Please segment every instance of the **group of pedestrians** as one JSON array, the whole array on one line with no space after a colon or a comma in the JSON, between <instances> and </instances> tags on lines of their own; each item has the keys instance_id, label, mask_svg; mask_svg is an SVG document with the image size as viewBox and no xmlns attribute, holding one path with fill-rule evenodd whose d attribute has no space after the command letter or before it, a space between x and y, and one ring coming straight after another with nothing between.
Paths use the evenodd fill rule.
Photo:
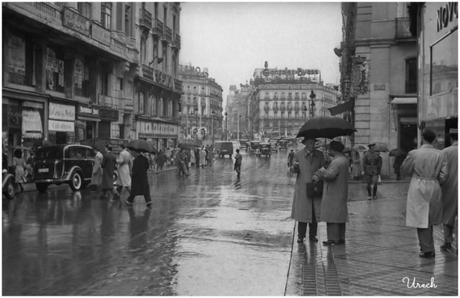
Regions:
<instances>
[{"instance_id":1,"label":"group of pedestrians","mask_svg":"<svg viewBox=\"0 0 460 298\"><path fill-rule=\"evenodd\" d=\"M442 150L438 150L433 145L437 135L432 131L427 129L422 132L423 144L419 149L411 150L401 165L401 173L411 177L407 198L406 213L406 226L417 228L417 233L420 246L420 258L431 258L435 257L433 235L433 225L444 224L444 242L440 249L448 252L452 247L454 227L457 216L458 190L458 130L451 130L450 136L452 145ZM328 157L315 148L315 139L305 138L302 142L305 147L295 153L291 152L288 157L288 164L293 172L297 174L291 217L298 222L298 243L302 243L306 236L307 226L309 230L309 241L317 242L317 228L319 220L327 223L327 240L322 243L327 246L345 244L345 233L348 216L347 203L348 197L349 159L343 154L344 144L332 140L327 149ZM377 190L377 178L380 173L382 161L380 156L373 151L374 144L369 144L369 150L364 157L365 173L369 198L375 198Z\"/></svg>"},{"instance_id":2,"label":"group of pedestrians","mask_svg":"<svg viewBox=\"0 0 460 298\"><path fill-rule=\"evenodd\" d=\"M318 242L317 235L318 222L322 221L327 223L327 240L322 243L327 246L345 243L345 225L348 215L347 206L348 190L349 162L343 153L344 146L341 142L333 141L328 146L328 157L324 156L323 152L315 149L315 139L304 138L302 141L305 147L294 154L293 161L289 161L292 168L292 172L297 174L291 217L298 222L298 237L297 242L302 243L306 236L307 225L309 229L309 241Z\"/></svg>"}]
</instances>

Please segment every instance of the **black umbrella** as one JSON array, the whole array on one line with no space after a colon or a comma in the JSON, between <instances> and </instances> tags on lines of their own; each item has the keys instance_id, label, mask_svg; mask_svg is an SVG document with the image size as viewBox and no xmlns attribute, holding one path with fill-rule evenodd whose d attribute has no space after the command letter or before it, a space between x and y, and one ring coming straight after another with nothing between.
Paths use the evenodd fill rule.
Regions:
<instances>
[{"instance_id":1,"label":"black umbrella","mask_svg":"<svg viewBox=\"0 0 460 298\"><path fill-rule=\"evenodd\" d=\"M133 140L128 143L126 147L132 150L142 152L147 152L156 154L157 152L156 148L154 148L154 146L148 142L144 140Z\"/></svg>"},{"instance_id":2,"label":"black umbrella","mask_svg":"<svg viewBox=\"0 0 460 298\"><path fill-rule=\"evenodd\" d=\"M317 118L312 118L306 121L299 131L296 137L318 138L322 137L331 139L338 136L351 135L356 131L350 122L338 117L315 117Z\"/></svg>"},{"instance_id":3,"label":"black umbrella","mask_svg":"<svg viewBox=\"0 0 460 298\"><path fill-rule=\"evenodd\" d=\"M394 149L393 149L389 152L389 156L402 156L406 154L403 150L396 148Z\"/></svg>"}]
</instances>

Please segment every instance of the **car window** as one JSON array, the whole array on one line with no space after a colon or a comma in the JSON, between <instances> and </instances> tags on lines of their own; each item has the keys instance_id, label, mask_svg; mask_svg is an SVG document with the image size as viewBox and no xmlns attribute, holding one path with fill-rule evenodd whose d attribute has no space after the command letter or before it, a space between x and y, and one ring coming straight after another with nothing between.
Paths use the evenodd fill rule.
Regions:
<instances>
[{"instance_id":1,"label":"car window","mask_svg":"<svg viewBox=\"0 0 460 298\"><path fill-rule=\"evenodd\" d=\"M65 152L65 156L66 158L75 159L81 159L86 158L86 148L82 147L69 147L71 148L67 148Z\"/></svg>"},{"instance_id":2,"label":"car window","mask_svg":"<svg viewBox=\"0 0 460 298\"><path fill-rule=\"evenodd\" d=\"M62 148L60 147L45 146L47 147L42 147L37 149L36 154L36 160L56 159L58 159L62 158Z\"/></svg>"},{"instance_id":3,"label":"car window","mask_svg":"<svg viewBox=\"0 0 460 298\"><path fill-rule=\"evenodd\" d=\"M86 149L86 157L89 158L95 158L96 154L96 153L93 149L87 148Z\"/></svg>"}]
</instances>

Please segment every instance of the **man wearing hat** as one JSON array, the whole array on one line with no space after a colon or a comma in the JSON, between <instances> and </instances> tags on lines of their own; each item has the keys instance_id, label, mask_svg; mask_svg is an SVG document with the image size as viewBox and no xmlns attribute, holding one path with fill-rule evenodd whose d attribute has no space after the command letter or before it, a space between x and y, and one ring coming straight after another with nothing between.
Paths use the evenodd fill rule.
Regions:
<instances>
[{"instance_id":1,"label":"man wearing hat","mask_svg":"<svg viewBox=\"0 0 460 298\"><path fill-rule=\"evenodd\" d=\"M372 143L368 145L369 150L364 154L363 161L364 174L366 181L367 185L368 197L369 200L376 199L377 191L378 176L380 175L382 164L382 159L378 153L374 151L375 143Z\"/></svg>"},{"instance_id":2,"label":"man wearing hat","mask_svg":"<svg viewBox=\"0 0 460 298\"><path fill-rule=\"evenodd\" d=\"M441 185L442 193L443 214L444 234L444 243L441 247L442 251L447 251L452 248L453 236L455 221L457 215L458 193L458 129L450 129L449 132L451 142L450 146L443 149L442 151L443 158L447 165L447 174L446 181Z\"/></svg>"},{"instance_id":3,"label":"man wearing hat","mask_svg":"<svg viewBox=\"0 0 460 298\"><path fill-rule=\"evenodd\" d=\"M307 183L311 183L314 173L326 163L322 152L315 149L315 139L311 138L304 138L301 143L305 145L304 148L296 152L294 156L294 162L291 170L293 173L297 173L291 217L299 222L297 230L298 234L298 243L302 243L306 235L307 224L309 224L309 240L317 243L317 221L320 215L321 197L309 197L307 194Z\"/></svg>"}]
</instances>

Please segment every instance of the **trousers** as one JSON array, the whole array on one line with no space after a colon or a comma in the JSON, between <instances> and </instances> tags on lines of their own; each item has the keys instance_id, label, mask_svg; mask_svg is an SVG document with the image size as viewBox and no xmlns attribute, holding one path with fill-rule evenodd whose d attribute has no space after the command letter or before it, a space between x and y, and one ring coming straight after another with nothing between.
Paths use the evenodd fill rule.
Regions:
<instances>
[{"instance_id":1,"label":"trousers","mask_svg":"<svg viewBox=\"0 0 460 298\"><path fill-rule=\"evenodd\" d=\"M336 242L340 240L345 240L345 234L346 224L344 223L327 223L327 239L331 241L336 241Z\"/></svg>"},{"instance_id":2,"label":"trousers","mask_svg":"<svg viewBox=\"0 0 460 298\"><path fill-rule=\"evenodd\" d=\"M429 226L428 228L417 228L417 233L421 250L424 253L430 252L434 252L435 248L434 249L433 230L433 226Z\"/></svg>"}]
</instances>

